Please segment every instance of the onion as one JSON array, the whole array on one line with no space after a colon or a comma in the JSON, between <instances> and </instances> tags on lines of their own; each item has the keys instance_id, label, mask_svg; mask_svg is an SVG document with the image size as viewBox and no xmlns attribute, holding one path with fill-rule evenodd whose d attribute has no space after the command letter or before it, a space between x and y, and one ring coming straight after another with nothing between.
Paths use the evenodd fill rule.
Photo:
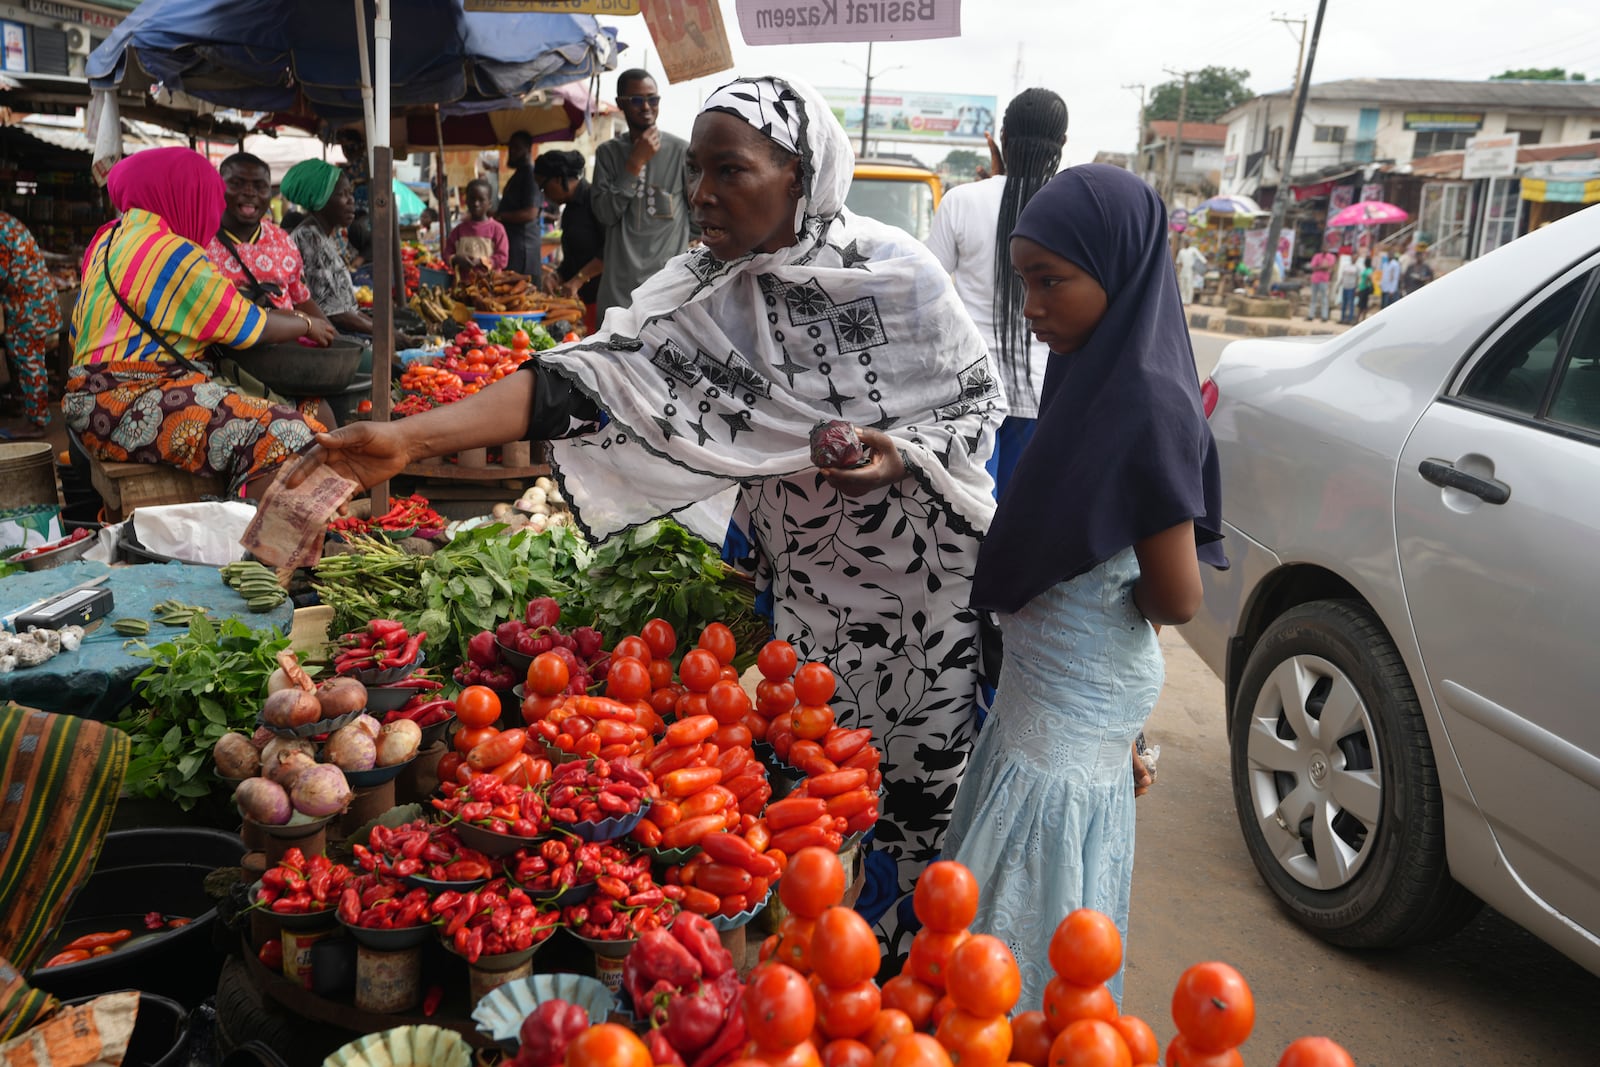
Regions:
<instances>
[{"instance_id":1,"label":"onion","mask_svg":"<svg viewBox=\"0 0 1600 1067\"><path fill-rule=\"evenodd\" d=\"M267 682L267 692L269 696L284 689L293 688L294 684L285 670L280 666L273 671Z\"/></svg>"},{"instance_id":2,"label":"onion","mask_svg":"<svg viewBox=\"0 0 1600 1067\"><path fill-rule=\"evenodd\" d=\"M281 752L275 762L267 761L263 763L263 772L267 778L284 788L291 788L300 775L310 768L317 766L315 759L303 752L296 750Z\"/></svg>"},{"instance_id":3,"label":"onion","mask_svg":"<svg viewBox=\"0 0 1600 1067\"><path fill-rule=\"evenodd\" d=\"M352 793L342 770L331 764L318 764L299 774L290 790L290 798L295 810L315 819L335 814L344 810L351 800Z\"/></svg>"},{"instance_id":4,"label":"onion","mask_svg":"<svg viewBox=\"0 0 1600 1067\"><path fill-rule=\"evenodd\" d=\"M264 751L267 745L279 736L275 731L265 726L259 726L250 737L250 742L259 752Z\"/></svg>"},{"instance_id":5,"label":"onion","mask_svg":"<svg viewBox=\"0 0 1600 1067\"><path fill-rule=\"evenodd\" d=\"M377 719L368 714L363 714L356 717L348 726L358 728L376 742L381 730L381 724Z\"/></svg>"},{"instance_id":6,"label":"onion","mask_svg":"<svg viewBox=\"0 0 1600 1067\"><path fill-rule=\"evenodd\" d=\"M261 754L263 773L269 771L284 754L291 751L298 751L314 758L316 754L316 747L309 739L275 736L264 745Z\"/></svg>"},{"instance_id":7,"label":"onion","mask_svg":"<svg viewBox=\"0 0 1600 1067\"><path fill-rule=\"evenodd\" d=\"M414 757L421 745L422 731L415 721L399 719L382 727L377 744L377 765L381 767L395 766L406 762Z\"/></svg>"},{"instance_id":8,"label":"onion","mask_svg":"<svg viewBox=\"0 0 1600 1067\"><path fill-rule=\"evenodd\" d=\"M264 778L250 778L239 784L234 794L234 799L243 815L255 822L266 825L283 825L294 816L289 796L281 786Z\"/></svg>"},{"instance_id":9,"label":"onion","mask_svg":"<svg viewBox=\"0 0 1600 1067\"><path fill-rule=\"evenodd\" d=\"M332 719L365 709L367 702L366 687L359 680L349 677L338 677L323 683L316 691L316 697L320 705L321 718Z\"/></svg>"},{"instance_id":10,"label":"onion","mask_svg":"<svg viewBox=\"0 0 1600 1067\"><path fill-rule=\"evenodd\" d=\"M373 769L377 756L377 747L373 737L357 724L353 723L334 732L327 742L325 753L326 759L344 771L365 771Z\"/></svg>"},{"instance_id":11,"label":"onion","mask_svg":"<svg viewBox=\"0 0 1600 1067\"><path fill-rule=\"evenodd\" d=\"M262 721L268 725L282 729L292 728L316 722L323 718L323 709L315 694L296 688L288 688L272 694L267 698L261 713Z\"/></svg>"},{"instance_id":12,"label":"onion","mask_svg":"<svg viewBox=\"0 0 1600 1067\"><path fill-rule=\"evenodd\" d=\"M219 773L228 778L250 778L257 775L261 768L261 756L248 737L240 733L227 733L218 740L213 749L214 762Z\"/></svg>"}]
</instances>

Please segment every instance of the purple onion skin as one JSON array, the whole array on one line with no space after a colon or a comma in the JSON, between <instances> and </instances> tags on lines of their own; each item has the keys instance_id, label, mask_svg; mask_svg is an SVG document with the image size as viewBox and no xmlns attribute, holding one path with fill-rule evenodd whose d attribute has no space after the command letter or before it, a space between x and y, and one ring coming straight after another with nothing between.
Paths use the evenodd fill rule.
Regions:
<instances>
[{"instance_id":1,"label":"purple onion skin","mask_svg":"<svg viewBox=\"0 0 1600 1067\"><path fill-rule=\"evenodd\" d=\"M828 420L816 424L810 432L811 460L817 467L828 469L848 469L858 467L867 462L867 455L852 424L841 420Z\"/></svg>"},{"instance_id":2,"label":"purple onion skin","mask_svg":"<svg viewBox=\"0 0 1600 1067\"><path fill-rule=\"evenodd\" d=\"M282 825L290 821L294 811L288 794L282 787L267 779L258 777L245 780L236 789L234 798L242 814L253 821L265 825Z\"/></svg>"},{"instance_id":3,"label":"purple onion skin","mask_svg":"<svg viewBox=\"0 0 1600 1067\"><path fill-rule=\"evenodd\" d=\"M295 810L314 819L339 813L347 807L353 796L342 771L332 764L319 764L301 773L296 779L290 793L290 798Z\"/></svg>"}]
</instances>

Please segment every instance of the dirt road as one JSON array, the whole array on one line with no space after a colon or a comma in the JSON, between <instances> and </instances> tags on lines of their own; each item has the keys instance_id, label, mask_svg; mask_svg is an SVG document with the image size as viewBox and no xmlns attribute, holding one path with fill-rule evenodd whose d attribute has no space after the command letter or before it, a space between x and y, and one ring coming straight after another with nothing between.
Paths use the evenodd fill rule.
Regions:
<instances>
[{"instance_id":1,"label":"dirt road","mask_svg":"<svg viewBox=\"0 0 1600 1067\"><path fill-rule=\"evenodd\" d=\"M1581 1067L1600 1065L1596 1041L1600 980L1487 908L1458 935L1435 945L1393 952L1355 953L1329 946L1305 933L1282 912L1255 872L1241 839L1229 785L1221 684L1174 631L1161 635L1167 658L1167 685L1147 732L1161 747L1160 782L1138 804L1138 842L1124 1011L1146 1017L1164 1043L1174 1030L1168 1009L1175 980L1186 966L1206 959L1222 959L1242 970L1257 997L1255 1034L1242 1050L1249 1067L1274 1067L1283 1048L1296 1036L1321 1033L1343 1043L1362 1067Z\"/></svg>"}]
</instances>

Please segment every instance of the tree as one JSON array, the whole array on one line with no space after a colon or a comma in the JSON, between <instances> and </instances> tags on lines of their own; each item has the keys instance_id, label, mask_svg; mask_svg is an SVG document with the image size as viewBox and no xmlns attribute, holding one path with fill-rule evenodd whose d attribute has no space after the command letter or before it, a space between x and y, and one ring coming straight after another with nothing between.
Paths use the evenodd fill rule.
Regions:
<instances>
[{"instance_id":1,"label":"tree","mask_svg":"<svg viewBox=\"0 0 1600 1067\"><path fill-rule=\"evenodd\" d=\"M1244 84L1250 75L1247 70L1214 66L1208 66L1194 73L1189 81L1185 120L1192 122L1215 122L1224 113L1251 99L1254 95ZM1177 119L1182 88L1181 78L1157 85L1146 107L1146 121Z\"/></svg>"},{"instance_id":2,"label":"tree","mask_svg":"<svg viewBox=\"0 0 1600 1067\"><path fill-rule=\"evenodd\" d=\"M1492 76L1489 80L1511 81L1515 80L1536 81L1561 81L1582 82L1587 80L1583 73L1575 72L1570 73L1564 68L1534 68L1514 69Z\"/></svg>"},{"instance_id":3,"label":"tree","mask_svg":"<svg viewBox=\"0 0 1600 1067\"><path fill-rule=\"evenodd\" d=\"M976 151L968 149L953 149L947 155L941 165L949 173L959 175L973 175L980 163L987 164L987 157L980 157Z\"/></svg>"}]
</instances>

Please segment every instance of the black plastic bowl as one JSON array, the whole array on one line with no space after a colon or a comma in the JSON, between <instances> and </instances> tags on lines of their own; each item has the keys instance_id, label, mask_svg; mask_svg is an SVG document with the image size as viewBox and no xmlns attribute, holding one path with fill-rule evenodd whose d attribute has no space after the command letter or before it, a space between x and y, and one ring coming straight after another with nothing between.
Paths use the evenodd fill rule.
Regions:
<instances>
[{"instance_id":1,"label":"black plastic bowl","mask_svg":"<svg viewBox=\"0 0 1600 1067\"><path fill-rule=\"evenodd\" d=\"M166 997L141 990L135 1023L128 1048L121 1062L124 1067L183 1067L189 1063L188 1055L190 1040L188 1011L180 1004ZM65 1001L69 1006L84 1003L101 994L95 994Z\"/></svg>"},{"instance_id":2,"label":"black plastic bowl","mask_svg":"<svg viewBox=\"0 0 1600 1067\"><path fill-rule=\"evenodd\" d=\"M238 834L211 829L173 827L119 831L108 835L94 872L73 903L59 932L39 958L48 959L69 941L84 934L127 928L134 932L134 938L110 954L73 964L34 971L30 983L63 999L96 995L126 988L137 988L193 1006L214 993L223 958L212 946L212 929L216 921L214 901L205 893L204 880L216 868L237 866L246 849ZM189 925L156 933L146 931L143 918L148 912L191 918Z\"/></svg>"},{"instance_id":3,"label":"black plastic bowl","mask_svg":"<svg viewBox=\"0 0 1600 1067\"><path fill-rule=\"evenodd\" d=\"M362 355L362 345L336 340L326 348L308 347L295 342L259 345L251 349L228 350L226 356L273 391L288 397L317 396L340 393L350 386L358 370Z\"/></svg>"}]
</instances>

